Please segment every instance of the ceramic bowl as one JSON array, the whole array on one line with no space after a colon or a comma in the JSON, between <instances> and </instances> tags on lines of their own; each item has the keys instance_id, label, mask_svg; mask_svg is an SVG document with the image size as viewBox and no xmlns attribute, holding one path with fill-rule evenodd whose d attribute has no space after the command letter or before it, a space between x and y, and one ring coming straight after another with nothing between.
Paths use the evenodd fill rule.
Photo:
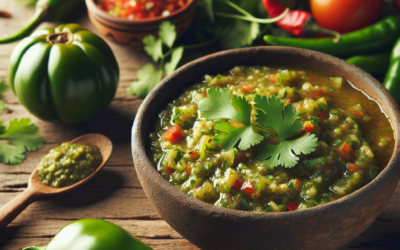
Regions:
<instances>
[{"instance_id":1,"label":"ceramic bowl","mask_svg":"<svg viewBox=\"0 0 400 250\"><path fill-rule=\"evenodd\" d=\"M129 20L122 18L109 15L98 7L93 0L85 0L86 2L89 17L94 26L99 30L102 35L113 41L121 44L128 45L137 50L143 50L143 45L142 41L145 36L151 34L157 37L157 35L160 23L167 20L175 24L178 37L182 35L187 30L191 24L195 15L196 9L196 0L188 0L185 6L172 13L172 14L166 17L158 17L141 20Z\"/></svg>"},{"instance_id":2,"label":"ceramic bowl","mask_svg":"<svg viewBox=\"0 0 400 250\"><path fill-rule=\"evenodd\" d=\"M136 170L143 189L162 217L181 235L202 249L337 249L352 240L369 226L377 217L386 205L400 178L400 165L399 158L400 146L399 131L400 117L399 109L395 101L379 82L367 73L343 60L318 52L287 47L270 47L264 46L224 51L201 58L185 65L166 78L149 94L140 107L133 126L132 135L132 153ZM394 152L388 165L372 182L355 192L336 201L299 211L273 213L238 211L214 206L193 198L174 187L159 174L146 153L146 148L149 142L148 134L154 123L155 114L170 98L184 87L200 79L206 74L211 74L228 70L237 65L256 65L298 67L319 71L334 76L341 76L347 79L363 92L378 102L391 121L395 136L395 145Z\"/></svg>"}]
</instances>

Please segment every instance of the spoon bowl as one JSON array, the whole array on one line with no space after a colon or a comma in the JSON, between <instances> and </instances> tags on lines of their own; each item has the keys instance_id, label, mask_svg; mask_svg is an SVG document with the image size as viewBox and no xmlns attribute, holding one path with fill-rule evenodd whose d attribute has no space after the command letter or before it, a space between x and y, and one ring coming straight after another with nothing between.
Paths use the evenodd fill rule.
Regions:
<instances>
[{"instance_id":1,"label":"spoon bowl","mask_svg":"<svg viewBox=\"0 0 400 250\"><path fill-rule=\"evenodd\" d=\"M112 143L110 139L103 135L99 134L87 134L74 139L69 143L89 143L98 147L103 157L103 161L93 173L86 178L74 184L60 188L56 188L43 184L40 179L37 169L34 170L30 176L27 189L3 206L0 210L0 229L6 226L25 209L28 205L42 197L64 193L76 188L91 179L94 175L100 171L110 157L112 150Z\"/></svg>"}]
</instances>

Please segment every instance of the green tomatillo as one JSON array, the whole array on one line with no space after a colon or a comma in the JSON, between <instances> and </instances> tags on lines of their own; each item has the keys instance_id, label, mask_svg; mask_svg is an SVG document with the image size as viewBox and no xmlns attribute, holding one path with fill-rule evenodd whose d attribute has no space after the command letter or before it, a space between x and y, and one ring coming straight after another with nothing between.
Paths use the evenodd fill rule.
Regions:
<instances>
[{"instance_id":1,"label":"green tomatillo","mask_svg":"<svg viewBox=\"0 0 400 250\"><path fill-rule=\"evenodd\" d=\"M45 121L60 121L70 124L75 124L83 122L93 117L103 110L112 100L115 94L119 80L119 68L116 60L110 48L105 41L93 33L76 24L62 24L55 28L48 28L36 31L28 37L22 40L14 50L10 59L9 82L11 88L21 102L32 114Z\"/></svg>"},{"instance_id":2,"label":"green tomatillo","mask_svg":"<svg viewBox=\"0 0 400 250\"><path fill-rule=\"evenodd\" d=\"M151 248L122 228L110 222L99 219L82 219L69 224L61 229L46 247L27 247L22 250L153 250Z\"/></svg>"}]
</instances>

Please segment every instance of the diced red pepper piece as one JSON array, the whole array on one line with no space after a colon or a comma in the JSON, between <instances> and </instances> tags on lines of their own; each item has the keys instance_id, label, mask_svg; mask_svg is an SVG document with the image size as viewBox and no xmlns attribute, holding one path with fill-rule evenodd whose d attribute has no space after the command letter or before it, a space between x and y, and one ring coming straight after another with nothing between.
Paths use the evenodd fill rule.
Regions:
<instances>
[{"instance_id":1,"label":"diced red pepper piece","mask_svg":"<svg viewBox=\"0 0 400 250\"><path fill-rule=\"evenodd\" d=\"M179 142L185 135L184 131L182 129L179 125L173 125L165 132L164 132L163 136L165 141L170 141L168 142L174 143Z\"/></svg>"},{"instance_id":2,"label":"diced red pepper piece","mask_svg":"<svg viewBox=\"0 0 400 250\"><path fill-rule=\"evenodd\" d=\"M312 132L314 127L314 126L310 121L309 123L308 121L304 123L304 130L300 132L300 135L302 135L308 132Z\"/></svg>"},{"instance_id":3,"label":"diced red pepper piece","mask_svg":"<svg viewBox=\"0 0 400 250\"><path fill-rule=\"evenodd\" d=\"M286 205L289 211L294 211L298 209L299 204L295 202L287 202Z\"/></svg>"},{"instance_id":4,"label":"diced red pepper piece","mask_svg":"<svg viewBox=\"0 0 400 250\"><path fill-rule=\"evenodd\" d=\"M296 180L295 184L298 185L300 185L300 183L299 179L296 179Z\"/></svg>"},{"instance_id":5,"label":"diced red pepper piece","mask_svg":"<svg viewBox=\"0 0 400 250\"><path fill-rule=\"evenodd\" d=\"M175 172L176 170L169 166L166 167L166 172L169 174L171 174Z\"/></svg>"},{"instance_id":6,"label":"diced red pepper piece","mask_svg":"<svg viewBox=\"0 0 400 250\"><path fill-rule=\"evenodd\" d=\"M251 194L255 193L255 187L253 183L249 181L245 182L241 188L241 192L242 191L246 193L248 197L252 195Z\"/></svg>"},{"instance_id":7,"label":"diced red pepper piece","mask_svg":"<svg viewBox=\"0 0 400 250\"><path fill-rule=\"evenodd\" d=\"M204 95L202 96L207 97L207 93L206 92L202 94Z\"/></svg>"},{"instance_id":8,"label":"diced red pepper piece","mask_svg":"<svg viewBox=\"0 0 400 250\"><path fill-rule=\"evenodd\" d=\"M188 175L190 175L192 170L189 166L186 166L184 170Z\"/></svg>"},{"instance_id":9,"label":"diced red pepper piece","mask_svg":"<svg viewBox=\"0 0 400 250\"><path fill-rule=\"evenodd\" d=\"M355 155L353 150L350 145L346 142L345 142L342 147L341 150L341 157L347 162L352 162L354 159Z\"/></svg>"},{"instance_id":10,"label":"diced red pepper piece","mask_svg":"<svg viewBox=\"0 0 400 250\"><path fill-rule=\"evenodd\" d=\"M347 163L347 168L346 166L347 170L351 173L354 172L358 170L358 166L354 164L350 163Z\"/></svg>"},{"instance_id":11,"label":"diced red pepper piece","mask_svg":"<svg viewBox=\"0 0 400 250\"><path fill-rule=\"evenodd\" d=\"M240 88L246 93L250 92L256 88L256 85L254 84L241 84L237 86Z\"/></svg>"},{"instance_id":12,"label":"diced red pepper piece","mask_svg":"<svg viewBox=\"0 0 400 250\"><path fill-rule=\"evenodd\" d=\"M236 192L241 191L241 188L243 184L243 180L236 179L235 183L233 187L234 191Z\"/></svg>"},{"instance_id":13,"label":"diced red pepper piece","mask_svg":"<svg viewBox=\"0 0 400 250\"><path fill-rule=\"evenodd\" d=\"M199 159L200 155L200 154L195 151L191 151L190 153L189 151L189 156L190 160L195 161L198 159Z\"/></svg>"}]
</instances>

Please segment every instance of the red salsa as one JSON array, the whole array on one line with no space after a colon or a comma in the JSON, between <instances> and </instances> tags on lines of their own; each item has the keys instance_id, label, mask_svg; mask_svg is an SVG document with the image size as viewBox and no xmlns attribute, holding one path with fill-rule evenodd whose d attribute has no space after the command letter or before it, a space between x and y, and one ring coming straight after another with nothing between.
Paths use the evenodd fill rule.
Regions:
<instances>
[{"instance_id":1,"label":"red salsa","mask_svg":"<svg viewBox=\"0 0 400 250\"><path fill-rule=\"evenodd\" d=\"M129 20L142 20L148 18L152 18L160 16L168 16L175 11L183 7L187 2L187 0L97 0L97 6L112 16L116 16L128 19Z\"/></svg>"}]
</instances>

